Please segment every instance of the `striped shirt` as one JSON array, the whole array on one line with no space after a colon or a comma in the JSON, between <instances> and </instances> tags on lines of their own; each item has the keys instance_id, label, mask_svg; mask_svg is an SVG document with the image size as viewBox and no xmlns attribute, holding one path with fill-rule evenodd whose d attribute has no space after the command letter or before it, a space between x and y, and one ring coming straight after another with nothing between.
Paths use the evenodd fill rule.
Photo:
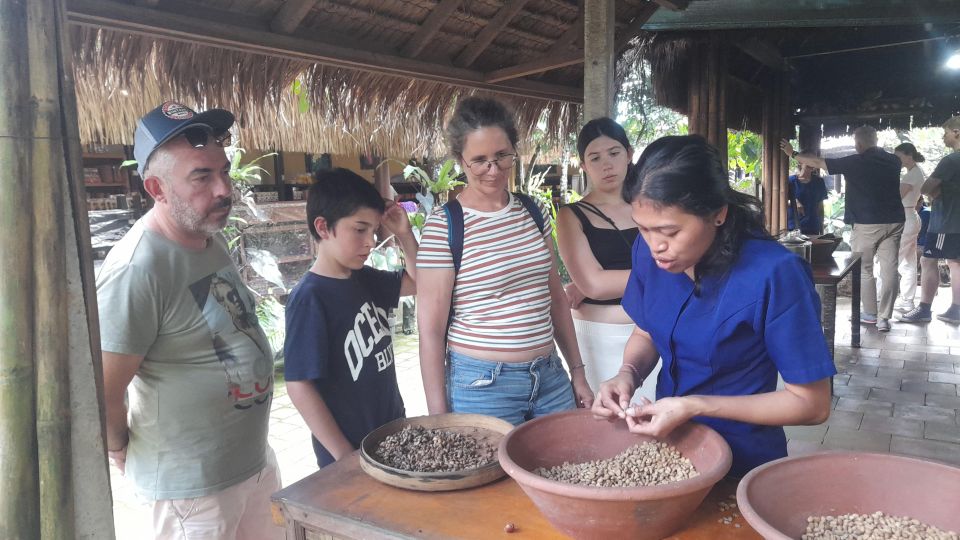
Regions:
<instances>
[{"instance_id":1,"label":"striped shirt","mask_svg":"<svg viewBox=\"0 0 960 540\"><path fill-rule=\"evenodd\" d=\"M497 212L482 212L464 207L464 244L460 270L456 278L452 299L453 315L448 334L448 344L464 348L503 352L535 350L553 344L553 328L550 312L551 301L548 283L551 267L551 254L544 240L552 234L550 214L541 202L536 201L546 222L543 234L520 201L510 194L508 204ZM447 235L447 218L441 206L425 222L418 253L417 268L454 268Z\"/></svg>"}]
</instances>

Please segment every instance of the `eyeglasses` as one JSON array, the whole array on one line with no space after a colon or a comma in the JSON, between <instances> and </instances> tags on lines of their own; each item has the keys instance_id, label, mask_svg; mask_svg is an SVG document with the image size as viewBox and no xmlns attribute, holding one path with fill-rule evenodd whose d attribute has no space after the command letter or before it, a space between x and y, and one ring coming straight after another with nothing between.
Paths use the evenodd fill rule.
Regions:
<instances>
[{"instance_id":1,"label":"eyeglasses","mask_svg":"<svg viewBox=\"0 0 960 540\"><path fill-rule=\"evenodd\" d=\"M469 162L467 166L474 175L481 175L487 173L494 164L500 170L507 170L515 164L517 158L517 154L504 154L492 160L485 160L481 159Z\"/></svg>"},{"instance_id":2,"label":"eyeglasses","mask_svg":"<svg viewBox=\"0 0 960 540\"><path fill-rule=\"evenodd\" d=\"M232 141L232 136L228 130L220 134L214 134L208 128L200 126L188 128L182 132L189 144L195 148L201 148L207 145L212 136L215 145L222 147L226 147L230 145Z\"/></svg>"}]
</instances>

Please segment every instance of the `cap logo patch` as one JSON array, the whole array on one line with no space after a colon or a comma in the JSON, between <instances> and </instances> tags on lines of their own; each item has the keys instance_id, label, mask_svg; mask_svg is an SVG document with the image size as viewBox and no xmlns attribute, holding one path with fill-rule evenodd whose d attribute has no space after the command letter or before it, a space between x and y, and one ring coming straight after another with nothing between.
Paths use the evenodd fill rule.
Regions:
<instances>
[{"instance_id":1,"label":"cap logo patch","mask_svg":"<svg viewBox=\"0 0 960 540\"><path fill-rule=\"evenodd\" d=\"M161 108L163 114L168 118L175 120L186 120L191 118L196 114L191 109L182 104L172 101L168 101L163 104Z\"/></svg>"}]
</instances>

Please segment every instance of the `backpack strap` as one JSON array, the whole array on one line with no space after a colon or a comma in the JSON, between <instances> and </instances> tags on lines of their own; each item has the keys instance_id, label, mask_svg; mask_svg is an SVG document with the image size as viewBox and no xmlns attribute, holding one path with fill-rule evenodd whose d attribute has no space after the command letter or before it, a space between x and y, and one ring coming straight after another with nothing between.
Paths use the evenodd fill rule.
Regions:
<instances>
[{"instance_id":1,"label":"backpack strap","mask_svg":"<svg viewBox=\"0 0 960 540\"><path fill-rule=\"evenodd\" d=\"M541 234L545 231L546 225L545 219L539 207L529 195L517 192L513 193L514 197L518 198L531 216L536 224Z\"/></svg>"},{"instance_id":2,"label":"backpack strap","mask_svg":"<svg viewBox=\"0 0 960 540\"><path fill-rule=\"evenodd\" d=\"M455 274L458 274L460 269L463 251L464 237L464 217L462 205L455 198L442 205L447 219L447 240L452 256Z\"/></svg>"}]
</instances>

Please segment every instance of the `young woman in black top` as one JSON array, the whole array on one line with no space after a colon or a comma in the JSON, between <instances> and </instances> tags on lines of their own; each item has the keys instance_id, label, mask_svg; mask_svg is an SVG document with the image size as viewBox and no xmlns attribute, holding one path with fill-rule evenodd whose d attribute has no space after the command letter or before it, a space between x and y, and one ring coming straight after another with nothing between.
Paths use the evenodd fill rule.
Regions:
<instances>
[{"instance_id":1,"label":"young woman in black top","mask_svg":"<svg viewBox=\"0 0 960 540\"><path fill-rule=\"evenodd\" d=\"M557 220L559 252L573 281L566 289L571 306L581 356L585 364L587 380L593 388L615 375L622 364L624 347L635 326L619 304L631 270L631 248L639 232L631 217L631 206L622 199L621 190L626 177L632 169L633 150L622 127L610 118L599 118L586 123L578 136L578 150L581 166L589 182L589 193L580 201L561 208ZM658 368L654 369L643 388L638 389L640 395L653 399Z\"/></svg>"}]
</instances>

